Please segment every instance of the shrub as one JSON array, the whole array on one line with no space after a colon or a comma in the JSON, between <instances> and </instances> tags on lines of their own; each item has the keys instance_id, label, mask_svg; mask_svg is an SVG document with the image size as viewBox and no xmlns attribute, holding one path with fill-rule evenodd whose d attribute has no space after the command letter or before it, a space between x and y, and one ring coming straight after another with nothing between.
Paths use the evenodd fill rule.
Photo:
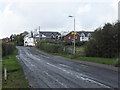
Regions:
<instances>
[{"instance_id":1,"label":"shrub","mask_svg":"<svg viewBox=\"0 0 120 90\"><path fill-rule=\"evenodd\" d=\"M95 31L92 35L92 39L88 42L87 41L85 50L86 56L94 57L98 57L111 58L116 58L118 57L118 53L120 53L120 51L117 49L119 48L118 41L118 33L120 33L120 30L118 30L118 25L120 25L119 21L118 23L114 24L108 24L110 23L105 24L103 28L100 28L96 30Z\"/></svg>"}]
</instances>

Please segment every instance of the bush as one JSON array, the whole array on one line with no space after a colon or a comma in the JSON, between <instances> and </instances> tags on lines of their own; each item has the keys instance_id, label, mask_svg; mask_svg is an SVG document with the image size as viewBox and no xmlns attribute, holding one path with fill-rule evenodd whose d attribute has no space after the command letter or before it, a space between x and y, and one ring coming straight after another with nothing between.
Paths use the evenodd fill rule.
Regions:
<instances>
[{"instance_id":1,"label":"bush","mask_svg":"<svg viewBox=\"0 0 120 90\"><path fill-rule=\"evenodd\" d=\"M112 58L116 58L118 57L118 53L120 53L120 51L118 51L119 46L118 43L118 33L120 33L120 31L118 29L118 25L120 25L120 23L112 24L106 23L108 24L105 24L103 28L100 28L95 31L92 35L92 39L88 42L86 43L85 52L86 56L93 57L97 57Z\"/></svg>"},{"instance_id":2,"label":"bush","mask_svg":"<svg viewBox=\"0 0 120 90\"><path fill-rule=\"evenodd\" d=\"M81 46L85 44L87 42L85 41L79 41L81 42L76 42L76 46Z\"/></svg>"},{"instance_id":3,"label":"bush","mask_svg":"<svg viewBox=\"0 0 120 90\"><path fill-rule=\"evenodd\" d=\"M12 43L4 43L3 41L2 46L2 56L6 56L13 53L15 49L15 45Z\"/></svg>"}]
</instances>

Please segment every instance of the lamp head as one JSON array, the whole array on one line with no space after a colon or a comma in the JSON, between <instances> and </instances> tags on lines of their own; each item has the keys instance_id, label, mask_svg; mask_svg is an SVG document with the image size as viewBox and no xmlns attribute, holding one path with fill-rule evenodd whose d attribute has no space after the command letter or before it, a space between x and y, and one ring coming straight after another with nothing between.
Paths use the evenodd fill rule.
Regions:
<instances>
[{"instance_id":1,"label":"lamp head","mask_svg":"<svg viewBox=\"0 0 120 90\"><path fill-rule=\"evenodd\" d=\"M67 16L70 17L74 17L72 16Z\"/></svg>"}]
</instances>

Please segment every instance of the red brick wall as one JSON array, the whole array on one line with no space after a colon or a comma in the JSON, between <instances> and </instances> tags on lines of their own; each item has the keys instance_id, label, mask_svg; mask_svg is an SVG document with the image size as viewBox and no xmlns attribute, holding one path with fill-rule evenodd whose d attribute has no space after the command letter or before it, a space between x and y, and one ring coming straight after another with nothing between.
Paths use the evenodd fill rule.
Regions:
<instances>
[{"instance_id":1,"label":"red brick wall","mask_svg":"<svg viewBox=\"0 0 120 90\"><path fill-rule=\"evenodd\" d=\"M74 41L74 34L70 33L68 34L65 36L64 35L64 40L67 41L72 41L72 38ZM77 35L77 39L75 39L76 43L78 41L80 41L80 36L77 32L75 36L76 37ZM72 37L70 39L67 37Z\"/></svg>"}]
</instances>

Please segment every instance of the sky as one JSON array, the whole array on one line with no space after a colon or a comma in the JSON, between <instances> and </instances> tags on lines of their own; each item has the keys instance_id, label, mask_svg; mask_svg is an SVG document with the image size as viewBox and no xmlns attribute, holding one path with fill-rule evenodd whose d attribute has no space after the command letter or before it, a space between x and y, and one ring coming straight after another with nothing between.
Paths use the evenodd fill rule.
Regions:
<instances>
[{"instance_id":1,"label":"sky","mask_svg":"<svg viewBox=\"0 0 120 90\"><path fill-rule=\"evenodd\" d=\"M0 38L10 37L11 34L17 34L21 33L25 31L29 31L27 32L33 31L36 29L38 30L39 25L41 27L41 31L56 31L60 32L65 31L72 31L74 28L74 18L76 26L75 25L76 31L83 31L81 30L89 31L93 31L97 28L102 27L106 22L112 23L116 22L118 19L118 4L119 0L0 0ZM71 15L74 16L75 18L67 17Z\"/></svg>"}]
</instances>

